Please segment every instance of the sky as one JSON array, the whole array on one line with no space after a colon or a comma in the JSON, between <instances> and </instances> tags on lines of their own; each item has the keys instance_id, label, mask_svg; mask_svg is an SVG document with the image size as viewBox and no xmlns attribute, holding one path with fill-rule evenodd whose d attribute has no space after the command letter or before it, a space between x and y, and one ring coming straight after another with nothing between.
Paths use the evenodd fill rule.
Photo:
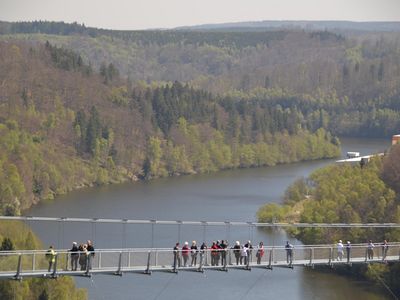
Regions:
<instances>
[{"instance_id":1,"label":"sky","mask_svg":"<svg viewBox=\"0 0 400 300\"><path fill-rule=\"evenodd\" d=\"M276 20L338 20L361 21L400 21L400 0L111 0L0 0L0 21L30 21L39 20L73 22L83 23L87 26L111 29L119 29L126 30L158 28L172 28L180 26L247 21Z\"/></svg>"}]
</instances>

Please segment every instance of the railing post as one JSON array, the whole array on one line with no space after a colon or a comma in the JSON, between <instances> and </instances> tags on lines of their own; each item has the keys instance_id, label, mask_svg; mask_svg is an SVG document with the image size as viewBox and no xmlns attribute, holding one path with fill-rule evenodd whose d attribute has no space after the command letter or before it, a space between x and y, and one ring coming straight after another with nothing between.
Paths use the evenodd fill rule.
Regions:
<instances>
[{"instance_id":1,"label":"railing post","mask_svg":"<svg viewBox=\"0 0 400 300\"><path fill-rule=\"evenodd\" d=\"M173 255L174 255L173 262L173 270L171 270L175 273L179 272L177 270L178 258L179 260L178 255L179 255L178 252L180 250L174 250Z\"/></svg>"},{"instance_id":2,"label":"railing post","mask_svg":"<svg viewBox=\"0 0 400 300\"><path fill-rule=\"evenodd\" d=\"M20 253L18 257L17 271L16 274L14 278L17 280L21 280L22 278L20 274L21 274L22 266L22 254Z\"/></svg>"},{"instance_id":3,"label":"railing post","mask_svg":"<svg viewBox=\"0 0 400 300\"><path fill-rule=\"evenodd\" d=\"M314 248L310 248L310 260L309 265L312 266L313 266L313 262L314 252Z\"/></svg>"},{"instance_id":4,"label":"railing post","mask_svg":"<svg viewBox=\"0 0 400 300\"><path fill-rule=\"evenodd\" d=\"M333 253L333 248L331 248L333 247L329 248L329 263L328 261L329 266L331 266L332 268L333 263L332 265Z\"/></svg>"},{"instance_id":5,"label":"railing post","mask_svg":"<svg viewBox=\"0 0 400 300\"><path fill-rule=\"evenodd\" d=\"M90 265L91 263L90 258L91 260L90 255L91 255L90 253L88 254L83 253L83 255L86 255L86 270L85 275L90 277L91 276L90 271Z\"/></svg>"},{"instance_id":6,"label":"railing post","mask_svg":"<svg viewBox=\"0 0 400 300\"><path fill-rule=\"evenodd\" d=\"M273 269L272 265L273 259L273 247L270 251L269 259L269 263L267 267L267 268L271 270Z\"/></svg>"},{"instance_id":7,"label":"railing post","mask_svg":"<svg viewBox=\"0 0 400 300\"><path fill-rule=\"evenodd\" d=\"M129 250L128 255L128 268L132 267L131 266L131 253Z\"/></svg>"},{"instance_id":8,"label":"railing post","mask_svg":"<svg viewBox=\"0 0 400 300\"><path fill-rule=\"evenodd\" d=\"M118 268L116 272L115 271L115 275L123 276L122 275L122 251L119 252Z\"/></svg>"},{"instance_id":9,"label":"railing post","mask_svg":"<svg viewBox=\"0 0 400 300\"><path fill-rule=\"evenodd\" d=\"M224 261L223 270L227 272L228 271L227 264L227 252L228 250L226 249L221 250L223 251L222 256L223 254L225 258Z\"/></svg>"},{"instance_id":10,"label":"railing post","mask_svg":"<svg viewBox=\"0 0 400 300\"><path fill-rule=\"evenodd\" d=\"M291 248L292 253L291 255L289 267L293 269L294 268L293 265L294 258L295 252L294 247Z\"/></svg>"},{"instance_id":11,"label":"railing post","mask_svg":"<svg viewBox=\"0 0 400 300\"><path fill-rule=\"evenodd\" d=\"M98 268L101 269L102 267L102 252L98 252Z\"/></svg>"},{"instance_id":12,"label":"railing post","mask_svg":"<svg viewBox=\"0 0 400 300\"><path fill-rule=\"evenodd\" d=\"M200 254L200 261L198 271L200 272L204 272L203 265L203 261L205 253L203 250L203 254L201 251Z\"/></svg>"},{"instance_id":13,"label":"railing post","mask_svg":"<svg viewBox=\"0 0 400 300\"><path fill-rule=\"evenodd\" d=\"M147 267L145 271L144 270L144 274L152 275L151 274L150 266L151 256L151 251L149 251L148 254L147 263Z\"/></svg>"},{"instance_id":14,"label":"railing post","mask_svg":"<svg viewBox=\"0 0 400 300\"><path fill-rule=\"evenodd\" d=\"M69 271L68 270L69 257L70 257L68 252L67 251L66 256L65 271Z\"/></svg>"},{"instance_id":15,"label":"railing post","mask_svg":"<svg viewBox=\"0 0 400 300\"><path fill-rule=\"evenodd\" d=\"M33 253L32 260L32 271L35 271L36 259L36 253Z\"/></svg>"},{"instance_id":16,"label":"railing post","mask_svg":"<svg viewBox=\"0 0 400 300\"><path fill-rule=\"evenodd\" d=\"M53 268L53 271L51 276L53 277L51 278L56 278L57 276L57 268L58 258L59 256L57 252L55 255L55 260Z\"/></svg>"},{"instance_id":17,"label":"railing post","mask_svg":"<svg viewBox=\"0 0 400 300\"><path fill-rule=\"evenodd\" d=\"M246 264L246 265L245 269L250 271L251 270L250 265L250 258L251 254L249 252L248 254Z\"/></svg>"}]
</instances>

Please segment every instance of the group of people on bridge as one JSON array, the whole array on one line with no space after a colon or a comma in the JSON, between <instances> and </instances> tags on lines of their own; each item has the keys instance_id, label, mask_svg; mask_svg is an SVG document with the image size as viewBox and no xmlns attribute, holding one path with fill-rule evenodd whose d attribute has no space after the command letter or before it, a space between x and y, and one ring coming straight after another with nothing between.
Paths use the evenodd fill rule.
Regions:
<instances>
[{"instance_id":1,"label":"group of people on bridge","mask_svg":"<svg viewBox=\"0 0 400 300\"><path fill-rule=\"evenodd\" d=\"M81 271L86 271L92 269L92 261L95 254L95 250L93 244L91 240L87 240L87 243L82 243L78 246L77 242L72 242L72 248L69 250L70 254L70 262L72 271L78 271L78 262ZM56 260L57 253L54 249L53 245L50 246L46 253L46 257L48 261L48 272L50 272L53 267Z\"/></svg>"},{"instance_id":2,"label":"group of people on bridge","mask_svg":"<svg viewBox=\"0 0 400 300\"><path fill-rule=\"evenodd\" d=\"M257 260L257 264L261 264L261 260L265 253L264 244L261 240L255 249L250 240L242 244L238 241L230 248L227 240L213 241L209 248L204 241L199 248L197 245L197 241L192 241L190 248L188 241L184 242L184 245L180 249L180 242L176 243L173 249L173 267L192 267L196 266L198 257L200 258L200 264L204 263L205 252L209 251L211 258L211 266L226 266L227 262L227 253L229 249L233 252L235 259L236 265L248 265L252 258L253 252L254 250ZM293 245L288 242L285 247L287 255L287 264L291 263L293 258ZM190 265L189 262L189 257L190 259Z\"/></svg>"},{"instance_id":3,"label":"group of people on bridge","mask_svg":"<svg viewBox=\"0 0 400 300\"><path fill-rule=\"evenodd\" d=\"M347 263L349 263L350 262L352 246L350 241L349 241L344 245L342 241L340 239L336 245L337 249L337 258L335 258L339 261L342 261L344 254L344 250L346 250ZM372 240L369 240L367 244L366 253L366 259L371 260L374 258L374 248L376 247ZM389 249L389 245L386 239L381 243L382 255L382 261L386 261L387 254Z\"/></svg>"}]
</instances>

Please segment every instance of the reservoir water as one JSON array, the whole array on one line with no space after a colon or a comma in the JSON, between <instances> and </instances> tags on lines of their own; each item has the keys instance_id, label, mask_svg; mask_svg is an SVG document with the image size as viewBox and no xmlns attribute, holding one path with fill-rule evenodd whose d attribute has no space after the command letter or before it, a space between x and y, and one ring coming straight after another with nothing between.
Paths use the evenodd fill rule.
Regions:
<instances>
[{"instance_id":1,"label":"reservoir water","mask_svg":"<svg viewBox=\"0 0 400 300\"><path fill-rule=\"evenodd\" d=\"M336 160L320 160L265 168L233 170L204 175L186 176L80 190L58 198L52 202L38 205L25 213L27 215L40 216L136 219L218 221L256 221L256 213L259 207L266 203L281 203L285 189L297 178L308 176L312 171ZM88 289L90 299L232 299L387 299L383 292L378 293L366 283L328 273L317 272L299 267L294 269L276 268L272 271L268 270L254 269L250 271L238 270L231 270L227 273L218 271L207 271L203 274L183 271L178 274L154 273L150 276L137 274L125 274L121 277L116 276L96 275L91 278L76 278L77 285ZM262 240L267 245L282 245L288 238L283 231L269 232L242 227L227 228L212 226L206 228L191 226L156 226L154 230L154 240L151 239L151 228L147 225L128 225L124 228L117 224L86 225L79 223L61 225L51 222L34 223L30 224L45 244L53 244L60 248L68 249L73 241L82 242L92 238L96 248L141 247L172 247L176 241L206 240L208 244L213 240L229 238L230 244L237 240L244 241L251 239L254 245ZM357 151L363 155L384 151L390 144L389 140L342 139L342 152ZM296 240L291 239L292 243L299 244Z\"/></svg>"}]
</instances>

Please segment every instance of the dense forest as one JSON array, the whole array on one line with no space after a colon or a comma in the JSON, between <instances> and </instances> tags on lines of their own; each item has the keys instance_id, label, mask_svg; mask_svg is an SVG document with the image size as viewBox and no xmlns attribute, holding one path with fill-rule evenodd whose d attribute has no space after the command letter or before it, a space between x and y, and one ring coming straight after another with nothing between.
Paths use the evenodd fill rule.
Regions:
<instances>
[{"instance_id":1,"label":"dense forest","mask_svg":"<svg viewBox=\"0 0 400 300\"><path fill-rule=\"evenodd\" d=\"M339 140L318 125L319 113L316 120L306 120L299 110L281 105L279 101L258 100L218 95L177 82L169 84L154 83L150 85L128 81L112 63L103 64L98 72L76 52L47 43L33 46L29 43L18 41L0 42L1 82L0 99L0 207L4 214L17 214L34 203L80 187L142 178L147 179L174 175L210 172L230 168L266 166L303 160L337 156L339 151Z\"/></svg>"},{"instance_id":2,"label":"dense forest","mask_svg":"<svg viewBox=\"0 0 400 300\"><path fill-rule=\"evenodd\" d=\"M400 223L400 184L398 180L400 173L400 144L392 147L383 159L378 157L373 159L363 167L359 165L332 165L316 171L306 179L302 178L298 180L287 189L285 196L284 205L268 204L258 210L258 219L263 222L280 221L287 221L313 223ZM320 243L335 244L339 239L349 240L355 243L364 243L369 240L376 242L385 240L400 241L400 229L391 229L331 228L327 229L315 228L302 228L290 231L291 234L306 244L316 244ZM400 288L398 284L398 277L400 273L399 264L390 264L356 268L355 274L360 272L371 279L378 281L379 277L383 277L385 282L388 282L393 290L400 296Z\"/></svg>"},{"instance_id":3,"label":"dense forest","mask_svg":"<svg viewBox=\"0 0 400 300\"><path fill-rule=\"evenodd\" d=\"M33 44L49 42L53 45L76 51L84 62L97 72L111 64L121 76L131 82L147 84L180 82L196 88L236 99L275 100L281 103L282 109L295 108L307 119L319 118L323 128L337 135L380 137L395 134L399 128L400 54L400 32L366 32L353 35L344 31L340 34L326 31L313 31L281 29L257 31L195 31L185 30L147 31L119 31L88 28L83 25L58 22L30 22L4 23L0 24L0 39L6 41L17 39Z\"/></svg>"},{"instance_id":4,"label":"dense forest","mask_svg":"<svg viewBox=\"0 0 400 300\"><path fill-rule=\"evenodd\" d=\"M71 300L81 300L87 298L87 292L82 289L77 289L72 278L68 277L61 277L56 280L51 280L43 278L25 278L21 281L13 280L0 280L0 299L5 300L46 300L50 299ZM26 250L43 249L43 245L28 226L21 222L13 221L0 221L0 251L19 250ZM16 266L16 261L11 258L3 257L0 258L1 265L6 266L9 262Z\"/></svg>"}]
</instances>

